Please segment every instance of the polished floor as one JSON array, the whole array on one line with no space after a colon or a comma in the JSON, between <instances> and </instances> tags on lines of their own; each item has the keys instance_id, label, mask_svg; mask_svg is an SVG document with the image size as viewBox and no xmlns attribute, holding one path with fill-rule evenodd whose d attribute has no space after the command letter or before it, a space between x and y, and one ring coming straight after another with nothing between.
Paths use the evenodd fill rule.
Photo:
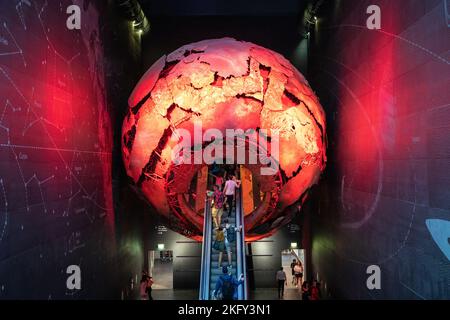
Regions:
<instances>
[{"instance_id":1,"label":"polished floor","mask_svg":"<svg viewBox=\"0 0 450 320\"><path fill-rule=\"evenodd\" d=\"M162 289L159 290L153 290L153 298L156 300L198 300L198 290L184 290ZM253 291L249 293L249 300L278 300L278 294L276 288L266 288ZM285 294L282 300L301 300L301 294L299 290L290 288L292 289L285 289Z\"/></svg>"},{"instance_id":2,"label":"polished floor","mask_svg":"<svg viewBox=\"0 0 450 320\"><path fill-rule=\"evenodd\" d=\"M165 262L158 259L154 261L154 268L152 273L154 282L153 287L154 291L158 290L171 289L173 288L173 265L172 261L167 261Z\"/></svg>"},{"instance_id":3,"label":"polished floor","mask_svg":"<svg viewBox=\"0 0 450 320\"><path fill-rule=\"evenodd\" d=\"M265 289L260 289L250 292L249 297L250 300L278 300L278 293L276 288L263 288ZM290 288L291 289L285 289L284 296L281 300L301 300L301 293L298 289L294 289Z\"/></svg>"},{"instance_id":4,"label":"polished floor","mask_svg":"<svg viewBox=\"0 0 450 320\"><path fill-rule=\"evenodd\" d=\"M198 300L198 290L187 290L173 289L173 264L170 262L165 262L155 259L153 272L154 280L152 295L155 300ZM283 266L287 276L287 284L283 300L301 300L301 293L292 282L292 278L290 266L292 256L288 255L283 258ZM276 288L262 288L249 292L249 300L278 300L278 293Z\"/></svg>"}]
</instances>

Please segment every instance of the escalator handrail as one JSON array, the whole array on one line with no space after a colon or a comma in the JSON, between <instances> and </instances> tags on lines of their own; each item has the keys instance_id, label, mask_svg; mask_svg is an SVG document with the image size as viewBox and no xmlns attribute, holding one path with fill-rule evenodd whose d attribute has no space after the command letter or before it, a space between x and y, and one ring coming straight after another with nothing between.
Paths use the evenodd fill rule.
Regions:
<instances>
[{"instance_id":1,"label":"escalator handrail","mask_svg":"<svg viewBox=\"0 0 450 320\"><path fill-rule=\"evenodd\" d=\"M237 272L237 278L242 274L244 275L244 284L238 287L238 300L247 300L247 288L246 284L247 280L246 269L246 263L245 240L245 235L244 218L242 202L242 197L241 188L239 188L236 194L236 228L241 230L237 235L236 240Z\"/></svg>"},{"instance_id":2,"label":"escalator handrail","mask_svg":"<svg viewBox=\"0 0 450 320\"><path fill-rule=\"evenodd\" d=\"M207 197L205 201L204 217L203 234L202 252L201 261L201 267L199 295L199 300L208 300L210 293L210 281L211 259L211 247L212 227L211 206L211 202Z\"/></svg>"}]
</instances>

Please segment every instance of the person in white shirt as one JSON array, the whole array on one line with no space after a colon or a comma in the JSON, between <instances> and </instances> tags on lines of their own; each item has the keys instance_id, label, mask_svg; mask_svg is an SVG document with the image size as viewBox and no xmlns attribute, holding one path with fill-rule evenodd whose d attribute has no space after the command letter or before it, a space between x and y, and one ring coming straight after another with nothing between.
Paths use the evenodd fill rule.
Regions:
<instances>
[{"instance_id":1,"label":"person in white shirt","mask_svg":"<svg viewBox=\"0 0 450 320\"><path fill-rule=\"evenodd\" d=\"M228 217L231 217L232 207L233 202L235 195L235 190L240 187L241 181L237 180L235 176L228 176L228 179L225 184L223 192L224 193L226 197L226 201L228 208Z\"/></svg>"}]
</instances>

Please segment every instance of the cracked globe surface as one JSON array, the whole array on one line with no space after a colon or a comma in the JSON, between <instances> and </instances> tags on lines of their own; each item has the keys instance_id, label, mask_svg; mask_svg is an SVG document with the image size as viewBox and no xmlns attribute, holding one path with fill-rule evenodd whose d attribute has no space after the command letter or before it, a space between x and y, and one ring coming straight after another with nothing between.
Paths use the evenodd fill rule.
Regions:
<instances>
[{"instance_id":1,"label":"cracked globe surface","mask_svg":"<svg viewBox=\"0 0 450 320\"><path fill-rule=\"evenodd\" d=\"M229 38L202 41L184 46L155 62L137 84L129 99L129 109L122 126L122 155L127 174L135 188L165 220L170 228L193 239L201 240L203 217L191 207L187 196L192 180L204 164L174 165L171 154L177 143L176 130L181 128L194 132L194 124L201 121L203 130L214 128L223 132L227 129L261 129L278 130L279 136L278 173L270 176L261 175L254 165L247 166L260 187L261 203L251 212L245 215L246 240L250 241L267 237L286 224L298 213L312 186L317 183L326 163L326 135L325 114L315 94L302 74L278 53L254 44Z\"/></svg>"}]
</instances>

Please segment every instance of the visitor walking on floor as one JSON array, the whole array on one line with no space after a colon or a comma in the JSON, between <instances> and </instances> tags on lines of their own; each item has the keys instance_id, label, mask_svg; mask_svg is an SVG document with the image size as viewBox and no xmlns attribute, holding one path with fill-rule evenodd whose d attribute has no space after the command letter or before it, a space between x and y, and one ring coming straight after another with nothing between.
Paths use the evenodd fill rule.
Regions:
<instances>
[{"instance_id":1,"label":"visitor walking on floor","mask_svg":"<svg viewBox=\"0 0 450 320\"><path fill-rule=\"evenodd\" d=\"M284 288L286 283L287 286L287 279L286 274L283 269L283 267L282 266L278 272L277 270L276 277L276 278L278 286L278 297L279 299L283 298L284 294Z\"/></svg>"},{"instance_id":2,"label":"visitor walking on floor","mask_svg":"<svg viewBox=\"0 0 450 320\"><path fill-rule=\"evenodd\" d=\"M297 263L297 260L295 259L293 259L293 261L290 266L291 268L292 279L291 282L292 285L295 285L296 281L294 269Z\"/></svg>"},{"instance_id":3,"label":"visitor walking on floor","mask_svg":"<svg viewBox=\"0 0 450 320\"><path fill-rule=\"evenodd\" d=\"M143 275L140 282L140 296L141 300L153 300L152 296L152 292L153 278L147 275L148 274L143 274Z\"/></svg>"}]
</instances>

